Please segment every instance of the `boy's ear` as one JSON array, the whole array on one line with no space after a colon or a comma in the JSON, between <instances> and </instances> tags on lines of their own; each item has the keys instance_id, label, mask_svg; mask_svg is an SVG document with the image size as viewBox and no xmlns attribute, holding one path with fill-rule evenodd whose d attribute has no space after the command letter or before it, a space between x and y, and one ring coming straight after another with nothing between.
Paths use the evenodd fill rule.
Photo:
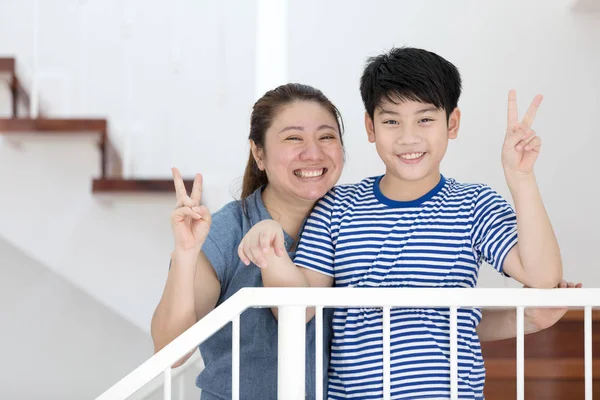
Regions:
<instances>
[{"instance_id":1,"label":"boy's ear","mask_svg":"<svg viewBox=\"0 0 600 400\"><path fill-rule=\"evenodd\" d=\"M457 106L452 112L449 117L448 124L448 138L451 139L455 139L457 138L460 125L460 122L461 114L460 110Z\"/></svg>"},{"instance_id":2,"label":"boy's ear","mask_svg":"<svg viewBox=\"0 0 600 400\"><path fill-rule=\"evenodd\" d=\"M251 150L252 154L259 169L259 170L264 171L265 167L264 166L264 151L256 145L254 141L250 139L249 142L250 142Z\"/></svg>"},{"instance_id":3,"label":"boy's ear","mask_svg":"<svg viewBox=\"0 0 600 400\"><path fill-rule=\"evenodd\" d=\"M366 113L365 111L365 128L367 132L369 142L371 143L375 143L375 136L374 123L367 111Z\"/></svg>"}]
</instances>

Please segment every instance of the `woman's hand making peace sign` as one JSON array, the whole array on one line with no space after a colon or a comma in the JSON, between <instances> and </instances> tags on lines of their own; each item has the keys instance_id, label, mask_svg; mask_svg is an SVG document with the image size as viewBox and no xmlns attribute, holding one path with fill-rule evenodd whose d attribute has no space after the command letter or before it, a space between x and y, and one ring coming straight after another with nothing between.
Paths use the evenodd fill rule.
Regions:
<instances>
[{"instance_id":1,"label":"woman's hand making peace sign","mask_svg":"<svg viewBox=\"0 0 600 400\"><path fill-rule=\"evenodd\" d=\"M210 229L211 220L211 216L208 210L205 206L200 205L202 194L202 174L197 174L194 180L191 195L188 196L181 174L177 168L172 168L172 171L176 193L177 202L174 210L171 215L171 222L175 243L175 251L199 253Z\"/></svg>"}]
</instances>

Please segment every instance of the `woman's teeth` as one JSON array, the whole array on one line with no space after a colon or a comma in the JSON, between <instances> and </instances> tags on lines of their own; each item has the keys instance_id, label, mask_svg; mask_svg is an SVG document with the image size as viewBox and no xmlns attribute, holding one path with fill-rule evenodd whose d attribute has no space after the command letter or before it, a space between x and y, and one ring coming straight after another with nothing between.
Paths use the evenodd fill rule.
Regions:
<instances>
[{"instance_id":1,"label":"woman's teeth","mask_svg":"<svg viewBox=\"0 0 600 400\"><path fill-rule=\"evenodd\" d=\"M317 170L298 170L294 171L295 175L301 178L311 178L318 177L324 174L325 170L324 167L323 169Z\"/></svg>"},{"instance_id":2,"label":"woman's teeth","mask_svg":"<svg viewBox=\"0 0 600 400\"><path fill-rule=\"evenodd\" d=\"M400 157L404 159L410 160L419 158L423 156L425 154L422 152L420 153L409 153L401 154Z\"/></svg>"}]
</instances>

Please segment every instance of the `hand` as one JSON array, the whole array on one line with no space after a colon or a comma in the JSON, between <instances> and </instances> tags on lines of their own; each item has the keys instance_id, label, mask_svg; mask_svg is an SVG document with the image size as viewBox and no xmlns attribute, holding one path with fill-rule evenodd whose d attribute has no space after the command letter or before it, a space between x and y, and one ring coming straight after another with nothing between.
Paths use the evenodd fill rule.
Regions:
<instances>
[{"instance_id":1,"label":"hand","mask_svg":"<svg viewBox=\"0 0 600 400\"><path fill-rule=\"evenodd\" d=\"M242 262L247 266L252 262L257 266L261 268L267 268L266 254L273 250L278 257L283 256L286 252L284 241L283 229L279 223L273 220L263 220L252 227L243 238L238 248L238 254Z\"/></svg>"},{"instance_id":2,"label":"hand","mask_svg":"<svg viewBox=\"0 0 600 400\"><path fill-rule=\"evenodd\" d=\"M533 123L538 109L543 99L542 95L537 95L533 100L522 121L519 123L517 105L516 92L512 89L509 93L508 104L508 113L507 130L502 152L502 163L507 178L511 175L528 175L532 173L534 165L538 157L541 147L541 140L531 128Z\"/></svg>"},{"instance_id":3,"label":"hand","mask_svg":"<svg viewBox=\"0 0 600 400\"><path fill-rule=\"evenodd\" d=\"M568 310L568 307L553 308L541 307L537 307L535 308L525 308L524 314L526 322L534 326L536 331L542 330L550 327L563 317ZM557 288L581 288L583 284L579 283L568 282L564 280L562 280L557 286Z\"/></svg>"},{"instance_id":4,"label":"hand","mask_svg":"<svg viewBox=\"0 0 600 400\"><path fill-rule=\"evenodd\" d=\"M207 208L200 205L202 193L202 174L197 174L194 181L192 189L191 196L188 196L181 174L177 168L172 168L172 171L176 193L177 202L174 210L171 215L171 222L175 243L175 250L178 251L199 253L204 242L210 230L211 216Z\"/></svg>"}]
</instances>

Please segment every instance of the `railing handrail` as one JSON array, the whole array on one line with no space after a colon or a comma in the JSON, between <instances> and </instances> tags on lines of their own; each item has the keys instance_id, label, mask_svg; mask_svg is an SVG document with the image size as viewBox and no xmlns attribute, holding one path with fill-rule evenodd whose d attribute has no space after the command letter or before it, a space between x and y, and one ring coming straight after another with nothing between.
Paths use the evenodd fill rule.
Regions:
<instances>
[{"instance_id":1,"label":"railing handrail","mask_svg":"<svg viewBox=\"0 0 600 400\"><path fill-rule=\"evenodd\" d=\"M600 305L600 289L551 289L473 288L468 289L460 288L243 288L149 359L100 396L95 400L111 400L127 398L171 366L183 356L203 342L246 309L254 307L293 306L307 306L377 308L385 306L394 307L520 307L579 307Z\"/></svg>"}]
</instances>

